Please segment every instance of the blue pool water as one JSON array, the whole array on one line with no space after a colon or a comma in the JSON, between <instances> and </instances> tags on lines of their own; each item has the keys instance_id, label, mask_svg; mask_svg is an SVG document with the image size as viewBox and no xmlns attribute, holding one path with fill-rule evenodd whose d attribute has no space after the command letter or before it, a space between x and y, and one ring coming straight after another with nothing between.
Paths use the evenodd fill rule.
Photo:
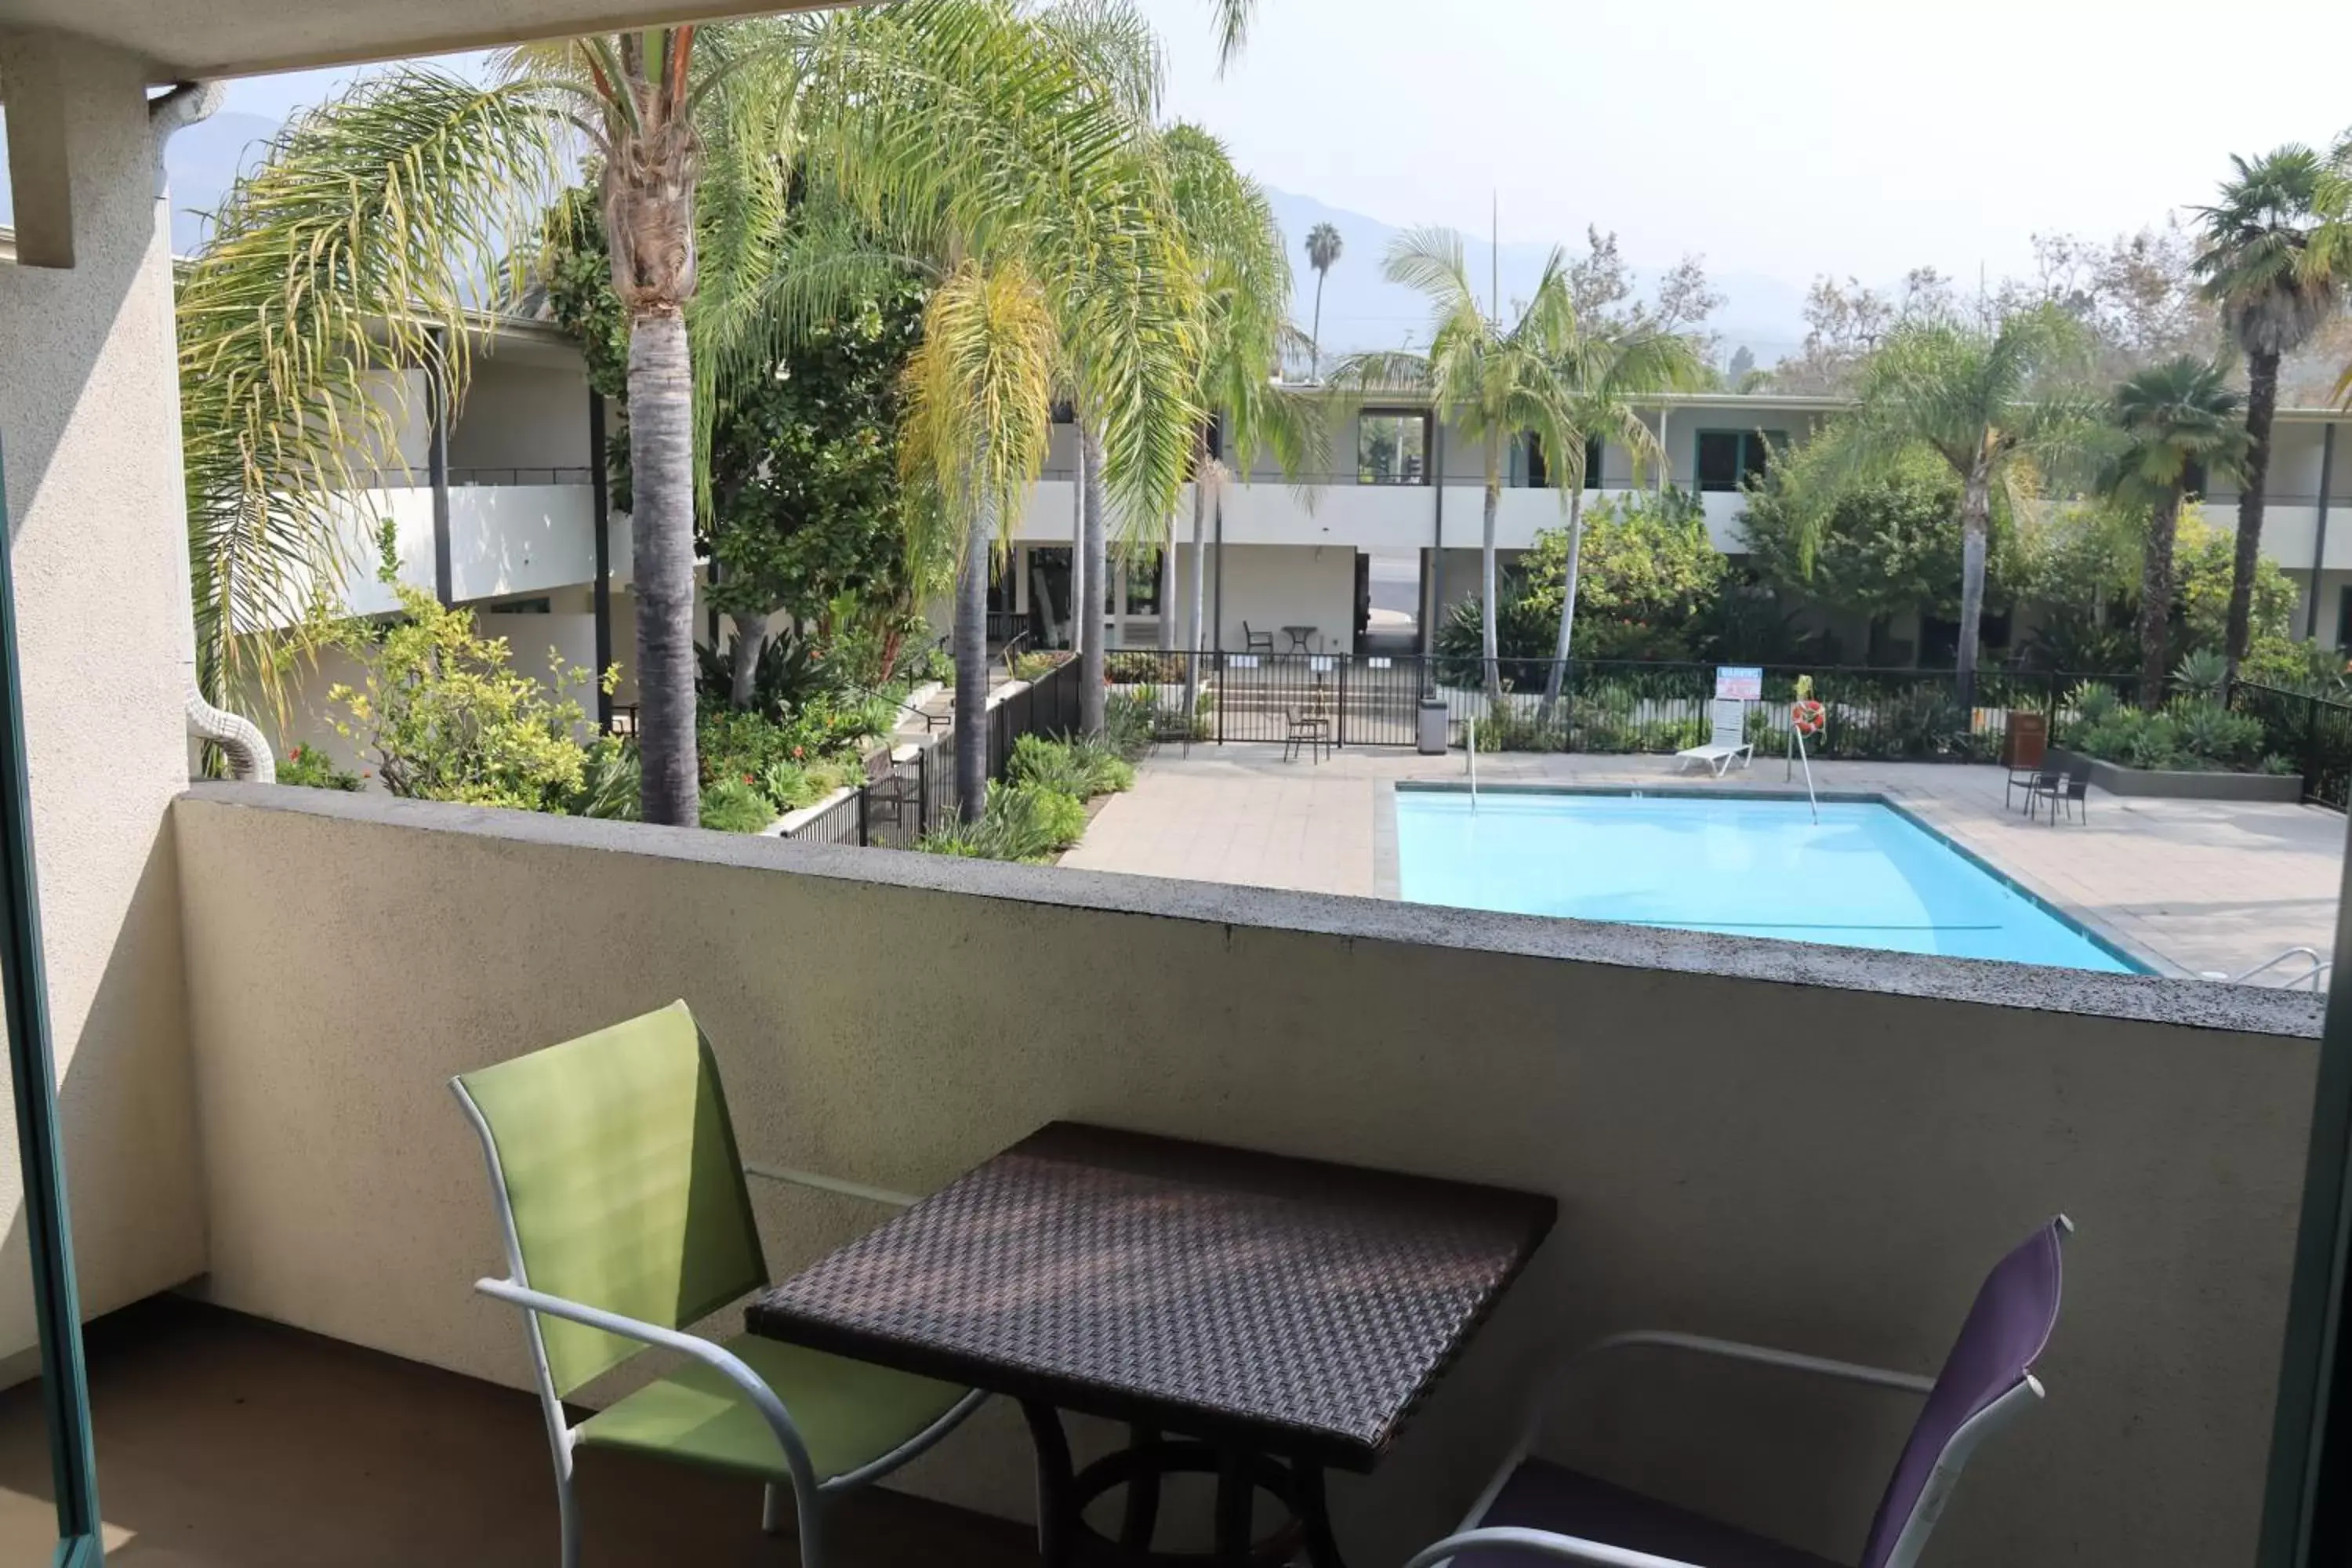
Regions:
<instances>
[{"instance_id":1,"label":"blue pool water","mask_svg":"<svg viewBox=\"0 0 2352 1568\"><path fill-rule=\"evenodd\" d=\"M1564 793L1483 793L1475 806L1464 792L1400 789L1395 793L1400 896L1411 901L1896 951L2131 973L2143 967L2115 953L2030 895L2018 890L1896 810L1880 803L1822 802L1817 826L1805 801Z\"/></svg>"}]
</instances>

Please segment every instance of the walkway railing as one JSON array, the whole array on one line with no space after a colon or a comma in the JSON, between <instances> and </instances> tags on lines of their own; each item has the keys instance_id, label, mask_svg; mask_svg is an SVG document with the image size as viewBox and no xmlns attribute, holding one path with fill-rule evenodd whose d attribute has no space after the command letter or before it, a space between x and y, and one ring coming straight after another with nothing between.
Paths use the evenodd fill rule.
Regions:
<instances>
[{"instance_id":1,"label":"walkway railing","mask_svg":"<svg viewBox=\"0 0 2352 1568\"><path fill-rule=\"evenodd\" d=\"M2262 721L2265 734L2265 749L2291 760L2302 775L2304 801L2344 810L2352 793L2352 702L2241 680L2231 690L2231 707Z\"/></svg>"},{"instance_id":2,"label":"walkway railing","mask_svg":"<svg viewBox=\"0 0 2352 1568\"><path fill-rule=\"evenodd\" d=\"M1173 653L1124 649L1109 654L1106 669L1114 689L1150 702L1170 724L1188 714L1199 741L1280 742L1299 716L1326 717L1339 745L1412 745L1423 701L1443 703L1455 744L1475 726L1480 751L1529 750L1670 753L1708 739L1716 664L1570 660L1560 666L1558 699L1545 699L1551 660L1496 660L1498 693L1490 694L1475 658L1299 654ZM1809 742L1812 757L1832 760L1989 760L1997 756L2011 711L2062 718L2067 695L2086 679L2128 693L2136 677L1979 670L1965 707L1954 672L1767 666L1761 700L1749 712L1749 740L1775 752L1788 743L1788 713L1800 675L1811 675L1826 716L1823 731Z\"/></svg>"},{"instance_id":3,"label":"walkway railing","mask_svg":"<svg viewBox=\"0 0 2352 1568\"><path fill-rule=\"evenodd\" d=\"M955 773L956 730L951 728L937 735L894 743L891 760L846 797L796 826L789 835L793 840L851 846L912 848L924 836L954 821L959 803ZM993 706L988 711L987 775L992 781L1004 778L1018 739L1032 732L1061 740L1077 732L1081 720L1079 665L1072 658Z\"/></svg>"}]
</instances>

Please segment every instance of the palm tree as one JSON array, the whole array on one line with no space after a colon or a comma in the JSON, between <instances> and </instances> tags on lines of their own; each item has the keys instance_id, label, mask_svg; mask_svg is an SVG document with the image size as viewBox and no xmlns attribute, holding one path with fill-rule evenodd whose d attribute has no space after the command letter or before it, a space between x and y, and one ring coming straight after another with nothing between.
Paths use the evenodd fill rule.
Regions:
<instances>
[{"instance_id":1,"label":"palm tree","mask_svg":"<svg viewBox=\"0 0 2352 1568\"><path fill-rule=\"evenodd\" d=\"M2336 310L2352 265L2338 245L2312 246L2327 170L2311 149L2290 143L2254 162L2233 156L2234 175L2221 184L2219 203L2200 209L2204 242L2195 262L2207 298L2219 306L2225 326L2246 358L2248 379L2245 418L2247 437L2224 652L2232 679L2248 647L2252 591L2258 566L2281 361L2308 342L2324 320Z\"/></svg>"},{"instance_id":2,"label":"palm tree","mask_svg":"<svg viewBox=\"0 0 2352 1568\"><path fill-rule=\"evenodd\" d=\"M1199 128L1181 123L1161 134L1158 147L1175 223L1197 285L1196 356L1191 388L1198 416L1189 432L1192 519L1184 712L1188 720L1197 703L1202 661L1218 640L1206 626L1211 521L1227 484L1250 473L1261 456L1271 456L1287 477L1297 477L1326 455L1322 403L1282 389L1275 380L1287 329L1291 277L1272 206L1261 186L1236 170L1223 143ZM1163 647L1172 640L1173 605L1162 604Z\"/></svg>"},{"instance_id":3,"label":"palm tree","mask_svg":"<svg viewBox=\"0 0 2352 1568\"><path fill-rule=\"evenodd\" d=\"M414 67L393 69L297 122L222 214L219 242L194 270L182 319L196 580L214 648L331 590L355 552L348 493L373 454L395 453L396 418L362 395L388 370L425 362L463 392L468 302L501 296L499 247L529 231L583 142L600 166L616 289L633 314L629 408L635 473L646 805L648 820L696 820L691 623L695 424L719 376L774 360L774 341L905 258L1022 257L1055 309L1075 377L1097 416L1114 487L1160 511L1182 480L1192 300L1157 228L1165 211L1136 152L1129 80L1098 81L1080 47L1041 47L1046 23L1008 0L918 0L887 10L661 29L514 50L489 89ZM1115 0L1093 0L1065 26L1064 37L1149 36ZM1248 7L1229 0L1228 37ZM864 260L841 266L854 235Z\"/></svg>"},{"instance_id":4,"label":"palm tree","mask_svg":"<svg viewBox=\"0 0 2352 1568\"><path fill-rule=\"evenodd\" d=\"M1462 237L1455 230L1423 228L1406 232L1392 242L1383 266L1388 279L1417 289L1433 300L1431 347L1425 354L1392 352L1352 356L1335 370L1335 383L1360 392L1390 387L1428 395L1439 418L1482 446L1485 462L1484 531L1482 541L1482 652L1489 700L1501 697L1497 619L1496 524L1509 442L1524 434L1533 436L1547 451L1578 455L1562 464L1562 483L1572 469L1580 489L1582 438L1569 364L1579 336L1563 251L1553 248L1532 297L1508 326L1482 309L1465 263Z\"/></svg>"},{"instance_id":5,"label":"palm tree","mask_svg":"<svg viewBox=\"0 0 2352 1568\"><path fill-rule=\"evenodd\" d=\"M215 241L189 277L182 340L191 496L199 584L215 646L248 621L235 607L333 588L351 555L349 510L333 497L352 488L352 455L397 451L343 393L416 363L462 392L468 303L495 293L484 281L511 268L491 259L501 240L531 229L572 152L583 142L598 166L616 292L631 314L629 402L646 820L690 826L698 819L694 705L694 383L684 314L697 287L696 186L724 84L763 51L759 24L685 26L520 47L499 57L498 83L486 89L431 70L397 67L297 121L224 206Z\"/></svg>"},{"instance_id":6,"label":"palm tree","mask_svg":"<svg viewBox=\"0 0 2352 1568\"><path fill-rule=\"evenodd\" d=\"M505 272L509 236L529 230L553 185L539 191L509 172L539 170L546 127L539 108L438 72L407 68L364 79L338 99L292 119L214 214L209 244L181 279L175 304L188 525L201 686L215 701L227 701L233 683L255 678L275 697L282 628L298 626L341 586L350 564L373 556L373 531L349 498L372 487L372 470L399 466L401 403L383 395L416 365L438 374L453 398L462 396L470 367L467 303L480 293L475 280Z\"/></svg>"},{"instance_id":7,"label":"palm tree","mask_svg":"<svg viewBox=\"0 0 2352 1568\"><path fill-rule=\"evenodd\" d=\"M1034 477L1045 458L1026 419L1028 385L1066 390L1087 423L1089 468L1103 474L1107 501L1131 516L1163 516L1181 484L1193 406L1195 290L1139 102L1140 68L1105 69L1117 40L1149 36L1115 0L1055 13L1053 26L1001 0L914 0L905 5L828 16L816 67L827 115L825 158L803 161L820 198L782 205L748 227L740 250L764 261L730 269L739 286L707 317L717 362L733 371L760 363L770 335L824 310L867 269L913 267L940 280L925 337L941 343L911 372L931 394L921 420L910 414L901 449L914 471L941 476L930 489L946 527L911 542L913 555L959 563L957 771L967 815L982 809L986 761L984 623L986 548L972 542L1018 517L1001 483L1007 473Z\"/></svg>"},{"instance_id":8,"label":"palm tree","mask_svg":"<svg viewBox=\"0 0 2352 1568\"><path fill-rule=\"evenodd\" d=\"M2133 374L2116 389L2112 416L2127 442L2109 479L2112 489L2127 498L2146 500L2151 510L2144 559L2140 615L2141 669L2140 702L2151 711L2162 704L2168 662L2166 643L2172 595L2174 543L2184 498L2200 475L2237 475L2242 468L2251 440L2242 424L2246 400L2229 386L2221 365L2191 356L2183 356Z\"/></svg>"},{"instance_id":9,"label":"palm tree","mask_svg":"<svg viewBox=\"0 0 2352 1568\"><path fill-rule=\"evenodd\" d=\"M1538 723L1548 723L1559 700L1570 652L1578 594L1588 452L1593 440L1616 441L1633 455L1635 488L1645 467L1664 458L1655 432L1639 417L1633 399L1696 385L1704 378L1706 365L1696 345L1685 336L1632 329L1603 328L1577 333L1559 366L1572 397L1574 426L1569 444L1557 455L1555 483L1565 487L1569 515L1569 535L1559 637L1538 712Z\"/></svg>"},{"instance_id":10,"label":"palm tree","mask_svg":"<svg viewBox=\"0 0 2352 1568\"><path fill-rule=\"evenodd\" d=\"M1963 703L1971 700L1978 661L1992 499L1997 489L2019 501L2032 495L2041 478L2080 458L2092 446L2101 424L2095 405L2068 390L2064 378L2075 362L2082 334L2078 324L2053 306L2011 313L1985 329L1937 321L1898 325L1858 371L1853 408L1832 422L1817 439L1827 443L1818 472L1832 488L1874 470L1882 470L1915 448L1930 450L1948 465L1960 480L1963 573L1957 664ZM1817 528L1826 507L1807 508Z\"/></svg>"},{"instance_id":11,"label":"palm tree","mask_svg":"<svg viewBox=\"0 0 2352 1568\"><path fill-rule=\"evenodd\" d=\"M1313 345L1311 380L1320 380L1320 313L1324 285L1329 270L1343 255L1344 242L1338 229L1328 222L1318 222L1310 231L1304 246L1311 266L1318 276L1311 341Z\"/></svg>"},{"instance_id":12,"label":"palm tree","mask_svg":"<svg viewBox=\"0 0 2352 1568\"><path fill-rule=\"evenodd\" d=\"M925 314L925 338L908 365L903 458L911 479L931 496L957 557L953 647L957 721L956 779L961 819L976 821L985 807L988 663L984 643L990 561L1000 547L1003 521L1015 517L1042 465L1050 437L1057 329L1046 294L1017 259L990 267L969 259L954 268L935 290Z\"/></svg>"}]
</instances>

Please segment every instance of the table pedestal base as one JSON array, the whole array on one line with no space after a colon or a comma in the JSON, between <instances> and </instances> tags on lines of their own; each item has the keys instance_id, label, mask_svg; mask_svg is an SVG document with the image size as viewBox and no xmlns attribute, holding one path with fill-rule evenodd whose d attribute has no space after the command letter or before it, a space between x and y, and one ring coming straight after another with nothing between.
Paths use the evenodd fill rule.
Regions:
<instances>
[{"instance_id":1,"label":"table pedestal base","mask_svg":"<svg viewBox=\"0 0 2352 1568\"><path fill-rule=\"evenodd\" d=\"M1303 1553L1313 1568L1345 1568L1331 1533L1320 1466L1163 1436L1144 1427L1133 1428L1131 1445L1075 1472L1058 1411L1024 1400L1023 1407L1037 1449L1040 1554L1046 1568L1076 1568L1077 1564L1113 1563L1149 1568L1281 1568ZM1207 1553L1155 1551L1161 1478L1176 1474L1206 1474L1217 1477L1215 1548ZM1088 1506L1116 1489L1125 1493L1118 1540L1096 1530L1084 1517ZM1260 1492L1276 1499L1286 1516L1263 1537L1254 1533L1255 1503Z\"/></svg>"}]
</instances>

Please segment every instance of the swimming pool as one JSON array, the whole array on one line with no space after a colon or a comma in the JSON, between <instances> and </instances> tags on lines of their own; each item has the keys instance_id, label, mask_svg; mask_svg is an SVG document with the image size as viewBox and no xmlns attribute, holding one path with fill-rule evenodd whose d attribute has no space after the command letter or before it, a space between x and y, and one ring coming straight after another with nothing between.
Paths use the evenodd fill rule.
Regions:
<instances>
[{"instance_id":1,"label":"swimming pool","mask_svg":"<svg viewBox=\"0 0 2352 1568\"><path fill-rule=\"evenodd\" d=\"M2008 960L2125 973L2148 971L1890 805L1879 801L1822 801L1818 826L1803 799L1542 791L1482 792L1475 805L1466 791L1400 787L1395 793L1399 896L1410 901L1950 956Z\"/></svg>"}]
</instances>

